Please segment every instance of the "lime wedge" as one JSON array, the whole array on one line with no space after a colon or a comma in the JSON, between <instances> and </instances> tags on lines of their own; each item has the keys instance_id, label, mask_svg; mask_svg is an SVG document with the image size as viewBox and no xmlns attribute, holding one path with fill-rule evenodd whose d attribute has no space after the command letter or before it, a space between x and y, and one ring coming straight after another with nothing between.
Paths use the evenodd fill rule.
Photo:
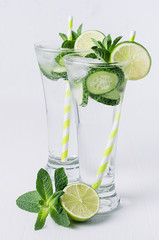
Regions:
<instances>
[{"instance_id":1,"label":"lime wedge","mask_svg":"<svg viewBox=\"0 0 159 240\"><path fill-rule=\"evenodd\" d=\"M129 80L136 80L144 78L149 72L151 65L151 58L148 52L143 46L138 43L134 42L130 42L126 41L127 42L122 42L117 45L114 49L112 53L111 52L110 61L113 62L130 61L130 63L123 69L125 73Z\"/></svg>"},{"instance_id":2,"label":"lime wedge","mask_svg":"<svg viewBox=\"0 0 159 240\"><path fill-rule=\"evenodd\" d=\"M85 221L89 219L95 215L98 212L99 208L99 198L95 190L93 189L89 186L82 183L74 183L67 185L68 186L64 189L64 193L62 197L61 198L61 204L68 214L71 219L78 221Z\"/></svg>"},{"instance_id":3,"label":"lime wedge","mask_svg":"<svg viewBox=\"0 0 159 240\"><path fill-rule=\"evenodd\" d=\"M92 38L93 38L97 41L102 41L104 39L105 35L102 33L98 31L94 30L88 30L90 31L86 31L81 34L77 39L75 43L74 49L75 47L76 51L78 49L91 49L91 47L95 45L91 39Z\"/></svg>"}]
</instances>

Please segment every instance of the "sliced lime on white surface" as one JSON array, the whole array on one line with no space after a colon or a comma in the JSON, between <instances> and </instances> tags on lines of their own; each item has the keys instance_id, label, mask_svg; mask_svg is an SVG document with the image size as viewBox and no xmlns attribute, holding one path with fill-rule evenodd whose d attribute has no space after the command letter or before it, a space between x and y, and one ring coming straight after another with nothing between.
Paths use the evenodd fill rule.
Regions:
<instances>
[{"instance_id":1,"label":"sliced lime on white surface","mask_svg":"<svg viewBox=\"0 0 159 240\"><path fill-rule=\"evenodd\" d=\"M77 39L75 43L75 47L73 47L77 50L78 49L91 49L91 47L95 45L91 39L92 38L93 38L97 41L101 41L103 40L105 36L102 32L94 30L88 30L90 31L86 31L81 34Z\"/></svg>"},{"instance_id":2,"label":"sliced lime on white surface","mask_svg":"<svg viewBox=\"0 0 159 240\"><path fill-rule=\"evenodd\" d=\"M126 61L130 61L130 63L126 66L124 68L125 75L127 76L129 80L138 80L144 78L149 72L151 65L151 59L150 55L146 49L141 45L139 43L126 41L127 42L122 42L120 43L116 46L111 54L110 59L111 62L117 62Z\"/></svg>"},{"instance_id":3,"label":"sliced lime on white surface","mask_svg":"<svg viewBox=\"0 0 159 240\"><path fill-rule=\"evenodd\" d=\"M95 190L89 186L82 183L74 183L67 185L68 186L64 189L64 193L62 197L61 198L61 203L63 207L71 218L74 220L79 221L85 221L89 219L95 215L98 212L99 208L99 198Z\"/></svg>"}]
</instances>

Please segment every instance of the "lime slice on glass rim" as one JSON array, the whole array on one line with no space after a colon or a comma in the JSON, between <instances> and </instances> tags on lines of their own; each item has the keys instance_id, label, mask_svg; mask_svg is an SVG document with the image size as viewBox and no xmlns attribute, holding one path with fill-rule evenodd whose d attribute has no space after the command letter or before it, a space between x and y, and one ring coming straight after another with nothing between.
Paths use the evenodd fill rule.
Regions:
<instances>
[{"instance_id":1,"label":"lime slice on glass rim","mask_svg":"<svg viewBox=\"0 0 159 240\"><path fill-rule=\"evenodd\" d=\"M68 214L70 218L76 221L85 221L89 219L95 215L98 212L99 208L99 199L98 195L94 189L87 185L82 183L74 183L67 185L68 186L64 189L64 193L61 198L61 204Z\"/></svg>"},{"instance_id":2,"label":"lime slice on glass rim","mask_svg":"<svg viewBox=\"0 0 159 240\"><path fill-rule=\"evenodd\" d=\"M105 36L102 32L94 30L89 30L84 32L77 38L77 39L75 43L75 47L74 45L75 50L80 49L91 49L91 47L93 47L95 45L91 39L92 38L93 38L97 41L101 41L103 40Z\"/></svg>"},{"instance_id":3,"label":"lime slice on glass rim","mask_svg":"<svg viewBox=\"0 0 159 240\"><path fill-rule=\"evenodd\" d=\"M144 78L149 72L151 65L151 59L150 55L146 49L145 47L144 47L140 44L136 42L132 42L127 41L123 42L122 42L117 45L112 52L110 58L110 62L114 62L129 61L128 65L123 68L124 71L129 80L138 80Z\"/></svg>"}]
</instances>

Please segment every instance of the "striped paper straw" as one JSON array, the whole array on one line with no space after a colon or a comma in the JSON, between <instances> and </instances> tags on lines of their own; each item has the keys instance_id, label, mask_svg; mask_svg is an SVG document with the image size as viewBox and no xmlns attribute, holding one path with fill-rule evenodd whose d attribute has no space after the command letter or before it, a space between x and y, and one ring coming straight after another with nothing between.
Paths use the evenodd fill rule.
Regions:
<instances>
[{"instance_id":1,"label":"striped paper straw","mask_svg":"<svg viewBox=\"0 0 159 240\"><path fill-rule=\"evenodd\" d=\"M137 32L133 30L130 32L129 41L134 41L135 39L136 33Z\"/></svg>"},{"instance_id":2,"label":"striped paper straw","mask_svg":"<svg viewBox=\"0 0 159 240\"><path fill-rule=\"evenodd\" d=\"M119 123L120 117L120 108L116 115L114 121L111 133L109 137L108 142L106 146L106 148L103 155L101 163L98 169L96 177L96 181L92 186L92 188L96 189L97 188L101 185L104 175L105 171L106 171L111 154L115 143L116 137L118 130Z\"/></svg>"},{"instance_id":3,"label":"striped paper straw","mask_svg":"<svg viewBox=\"0 0 159 240\"><path fill-rule=\"evenodd\" d=\"M111 155L112 152L115 144L116 138L118 131L120 117L122 104L123 98L121 101L121 107L120 105L119 109L116 114L113 124L110 136L109 137L108 142L106 146L106 148L104 152L102 160L97 172L96 178L96 182L92 185L92 188L96 189L99 188L102 182L105 172L107 169L108 165ZM134 41L136 35L136 31L131 31L129 39L129 41Z\"/></svg>"},{"instance_id":4,"label":"striped paper straw","mask_svg":"<svg viewBox=\"0 0 159 240\"><path fill-rule=\"evenodd\" d=\"M66 161L67 159L68 153L69 135L70 124L71 108L71 93L68 80L66 82L66 87L64 101L64 114L63 129L62 146L62 152L61 159L62 161ZM71 40L72 40L72 26L73 20L72 16L69 16L68 21L68 39Z\"/></svg>"},{"instance_id":5,"label":"striped paper straw","mask_svg":"<svg viewBox=\"0 0 159 240\"><path fill-rule=\"evenodd\" d=\"M74 17L70 16L68 18L68 40L72 40L72 30L73 22L73 18Z\"/></svg>"},{"instance_id":6,"label":"striped paper straw","mask_svg":"<svg viewBox=\"0 0 159 240\"><path fill-rule=\"evenodd\" d=\"M62 147L62 154L61 159L62 161L66 161L67 160L68 152L69 135L70 122L71 106L71 94L70 90L69 83L67 80L66 83L65 97L64 104L64 115L63 130Z\"/></svg>"}]
</instances>

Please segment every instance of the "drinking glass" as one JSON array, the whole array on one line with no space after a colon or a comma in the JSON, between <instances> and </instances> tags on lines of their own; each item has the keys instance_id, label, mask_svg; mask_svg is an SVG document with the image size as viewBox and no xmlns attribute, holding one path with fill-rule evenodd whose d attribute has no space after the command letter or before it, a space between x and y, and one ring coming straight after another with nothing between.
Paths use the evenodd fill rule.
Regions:
<instances>
[{"instance_id":1,"label":"drinking glass","mask_svg":"<svg viewBox=\"0 0 159 240\"><path fill-rule=\"evenodd\" d=\"M45 99L46 109L47 122L48 134L48 160L46 165L46 169L50 174L53 179L55 169L63 166L68 177L69 182L78 180L79 174L79 167L77 151L77 144L76 129L74 117L74 112L70 109L67 108L68 112L65 117L70 120L70 125L69 130L67 129L63 129L64 117L64 107L66 99L65 99L67 83L67 75L64 63L63 56L74 51L70 49L59 48L59 44L58 41L50 41L42 42L35 44L35 50L39 67L40 69ZM68 154L63 162L61 158L63 149L63 134L68 130L69 137L67 145Z\"/></svg>"},{"instance_id":2,"label":"drinking glass","mask_svg":"<svg viewBox=\"0 0 159 240\"><path fill-rule=\"evenodd\" d=\"M85 57L75 53L64 56L65 64L67 72L74 103L74 109L77 129L79 165L79 180L91 186L96 182L96 176L109 138L116 115L121 109L122 100L127 80L124 72L128 63L127 62L115 63L104 63L99 60ZM99 213L103 213L110 212L118 206L119 202L119 197L115 189L115 166L117 142L117 134L113 143L113 149L109 157L109 161L100 186L96 190L99 195L100 201L100 208ZM109 99L105 98L106 95L100 94L95 95L89 92L88 85L88 77L93 73L97 73L95 83L96 85L100 80L102 83L102 76L101 72L106 72L104 71L111 72L110 77L111 79L114 71L119 76L121 73L122 81L117 86L115 90L115 96L113 96L111 100L111 94L108 95ZM88 100L87 97L86 91L88 94ZM97 77L99 73L101 76Z\"/></svg>"}]
</instances>

